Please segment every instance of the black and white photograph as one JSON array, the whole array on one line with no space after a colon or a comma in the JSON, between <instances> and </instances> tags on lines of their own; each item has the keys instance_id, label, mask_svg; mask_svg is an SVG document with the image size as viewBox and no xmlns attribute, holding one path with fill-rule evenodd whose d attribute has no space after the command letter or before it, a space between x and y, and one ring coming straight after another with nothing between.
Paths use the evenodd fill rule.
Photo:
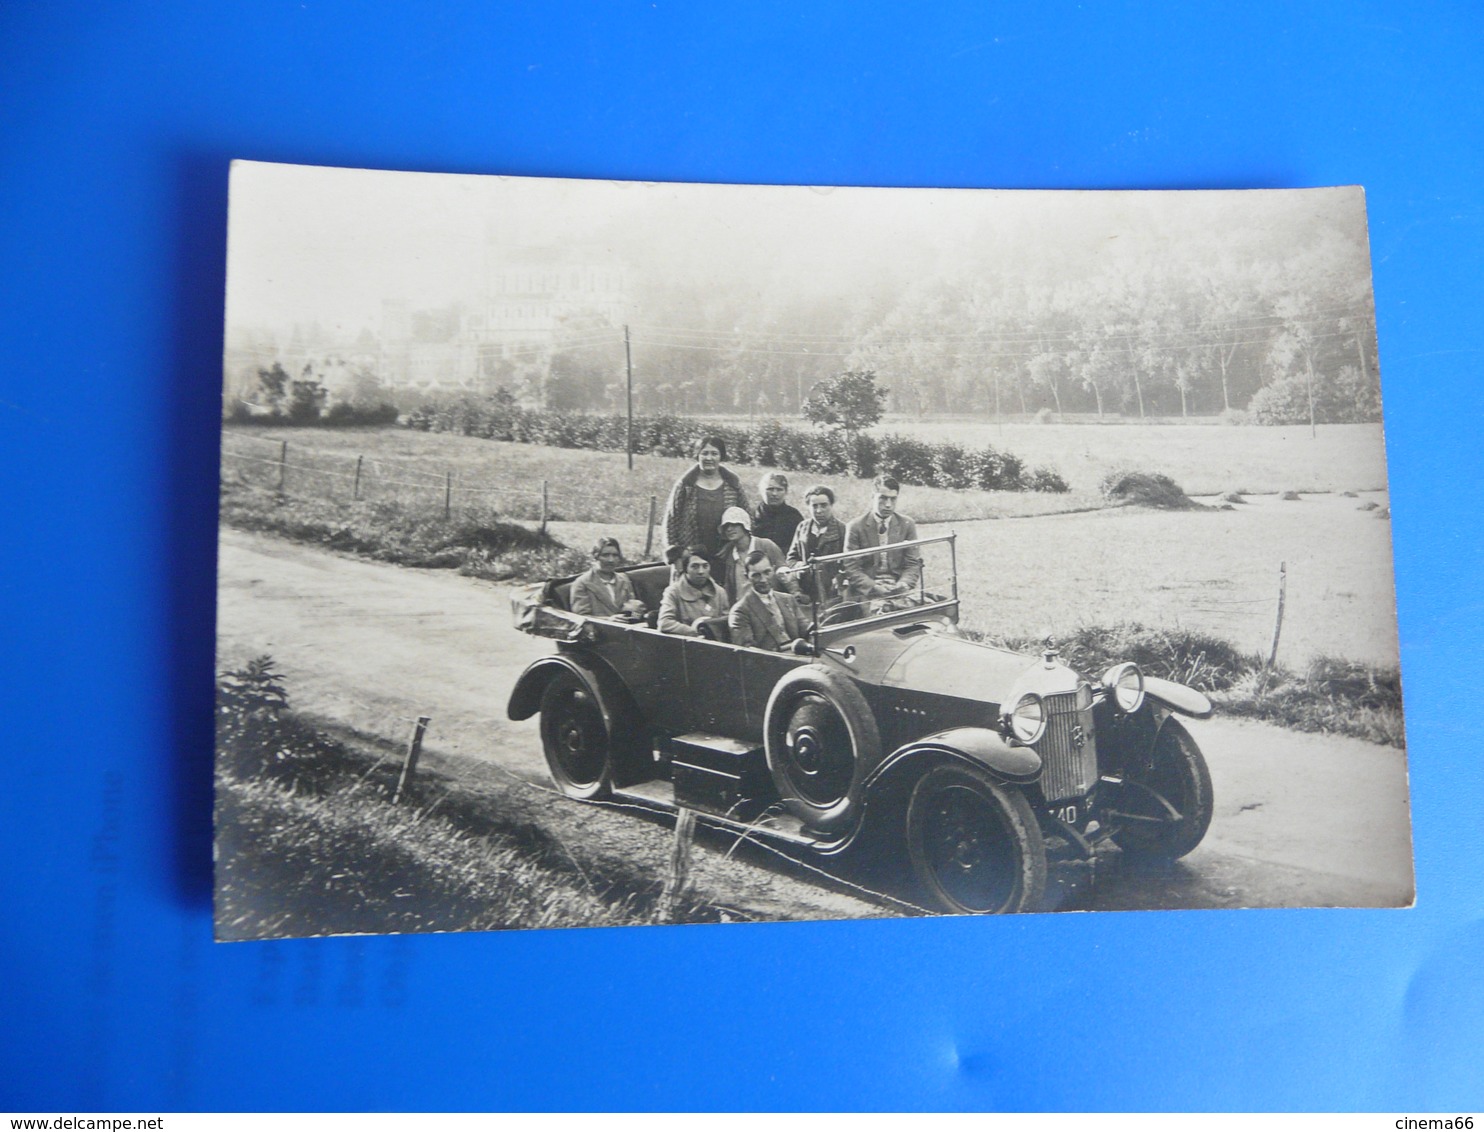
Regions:
<instances>
[{"instance_id":1,"label":"black and white photograph","mask_svg":"<svg viewBox=\"0 0 1484 1132\"><path fill-rule=\"evenodd\" d=\"M1076 911L1411 906L1414 886L1382 403L1364 192L1359 188L1095 192L647 183L394 172L235 162L231 175L223 378L216 675L215 922L217 939Z\"/></svg>"}]
</instances>

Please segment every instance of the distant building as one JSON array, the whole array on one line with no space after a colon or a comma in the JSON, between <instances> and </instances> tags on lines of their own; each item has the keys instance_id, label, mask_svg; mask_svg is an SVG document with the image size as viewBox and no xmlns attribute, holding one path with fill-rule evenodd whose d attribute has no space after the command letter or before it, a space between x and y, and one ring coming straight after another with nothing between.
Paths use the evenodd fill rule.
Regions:
<instances>
[{"instance_id":1,"label":"distant building","mask_svg":"<svg viewBox=\"0 0 1484 1132\"><path fill-rule=\"evenodd\" d=\"M544 377L553 352L565 341L585 338L595 330L619 328L631 303L632 284L628 268L575 249L531 248L491 257L482 295L465 303L434 310L414 310L405 301L389 300L383 304L381 333L385 381L391 386L430 391L477 390Z\"/></svg>"}]
</instances>

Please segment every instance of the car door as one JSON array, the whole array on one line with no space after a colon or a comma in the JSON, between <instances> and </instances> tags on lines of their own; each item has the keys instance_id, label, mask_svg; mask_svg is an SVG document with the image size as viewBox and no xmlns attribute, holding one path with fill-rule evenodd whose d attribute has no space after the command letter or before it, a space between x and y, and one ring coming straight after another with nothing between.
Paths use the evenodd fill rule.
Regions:
<instances>
[{"instance_id":1,"label":"car door","mask_svg":"<svg viewBox=\"0 0 1484 1132\"><path fill-rule=\"evenodd\" d=\"M697 637L682 638L688 703L686 713L692 722L691 729L734 738L748 738L748 718L743 691L742 670L739 655L747 651L733 645Z\"/></svg>"},{"instance_id":2,"label":"car door","mask_svg":"<svg viewBox=\"0 0 1484 1132\"><path fill-rule=\"evenodd\" d=\"M808 662L808 658L789 653L774 652L755 648L738 648L738 660L747 729L743 737L760 742L763 735L766 705L776 684L790 670Z\"/></svg>"},{"instance_id":3,"label":"car door","mask_svg":"<svg viewBox=\"0 0 1484 1132\"><path fill-rule=\"evenodd\" d=\"M666 634L644 626L624 628L621 649L611 658L615 668L622 675L644 717L654 731L673 734L693 730L683 648L685 638Z\"/></svg>"}]
</instances>

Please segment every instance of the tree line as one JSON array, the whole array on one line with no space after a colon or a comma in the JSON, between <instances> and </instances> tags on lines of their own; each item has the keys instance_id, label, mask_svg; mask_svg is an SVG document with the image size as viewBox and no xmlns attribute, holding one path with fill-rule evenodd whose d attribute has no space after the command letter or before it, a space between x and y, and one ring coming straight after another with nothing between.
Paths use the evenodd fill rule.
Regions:
<instances>
[{"instance_id":1,"label":"tree line","mask_svg":"<svg viewBox=\"0 0 1484 1132\"><path fill-rule=\"evenodd\" d=\"M817 383L844 370L872 370L891 391L887 409L895 413L1084 414L1156 417L1249 413L1258 423L1378 421L1380 400L1373 308L1363 252L1352 238L1322 228L1280 257L1214 245L1207 253L1163 260L1156 252L1084 270L937 275L853 294L776 305L718 288L704 294L656 285L646 295L645 309L667 311L663 321L635 323L630 329L635 397L649 412L789 414L800 412ZM524 401L560 411L617 411L626 395L622 330L595 318L570 320L550 358L503 375Z\"/></svg>"}]
</instances>

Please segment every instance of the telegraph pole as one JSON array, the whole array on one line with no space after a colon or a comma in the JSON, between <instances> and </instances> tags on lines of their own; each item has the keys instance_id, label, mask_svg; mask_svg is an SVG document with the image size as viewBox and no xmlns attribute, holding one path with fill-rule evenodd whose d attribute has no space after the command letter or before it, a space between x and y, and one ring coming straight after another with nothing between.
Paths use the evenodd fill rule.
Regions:
<instances>
[{"instance_id":1,"label":"telegraph pole","mask_svg":"<svg viewBox=\"0 0 1484 1132\"><path fill-rule=\"evenodd\" d=\"M629 326L625 323L624 328L626 367L627 434L626 439L627 465L629 470L633 470L633 391L632 368Z\"/></svg>"}]
</instances>

